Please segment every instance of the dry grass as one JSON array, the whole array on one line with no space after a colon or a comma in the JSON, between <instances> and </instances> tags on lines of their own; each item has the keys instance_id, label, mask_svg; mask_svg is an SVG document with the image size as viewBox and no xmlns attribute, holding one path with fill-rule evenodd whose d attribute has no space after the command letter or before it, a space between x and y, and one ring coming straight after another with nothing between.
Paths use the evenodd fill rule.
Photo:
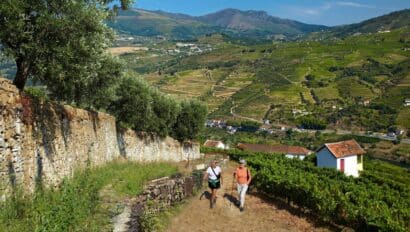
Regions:
<instances>
[{"instance_id":1,"label":"dry grass","mask_svg":"<svg viewBox=\"0 0 410 232\"><path fill-rule=\"evenodd\" d=\"M146 47L112 47L114 48L109 48L108 50L112 55L116 55L117 56L129 53L134 53L140 51L148 51L148 48Z\"/></svg>"}]
</instances>

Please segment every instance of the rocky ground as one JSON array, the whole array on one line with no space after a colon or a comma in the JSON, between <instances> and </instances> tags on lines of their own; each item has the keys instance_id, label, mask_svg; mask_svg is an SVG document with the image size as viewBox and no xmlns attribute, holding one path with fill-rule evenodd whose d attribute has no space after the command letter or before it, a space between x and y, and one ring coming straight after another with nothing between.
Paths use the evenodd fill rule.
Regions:
<instances>
[{"instance_id":1,"label":"rocky ground","mask_svg":"<svg viewBox=\"0 0 410 232\"><path fill-rule=\"evenodd\" d=\"M199 196L194 198L184 206L180 213L171 219L167 232L191 232L196 231L200 232L225 231L253 231L257 232L270 231L331 231L334 229L316 223L314 219L281 202L263 198L256 193L249 193L246 198L245 211L241 212L231 201L237 197L236 192L232 192L232 173L236 164L230 163L223 171L224 182L218 194L218 198L216 208L210 210L208 198L209 192L204 192L202 197Z\"/></svg>"}]
</instances>

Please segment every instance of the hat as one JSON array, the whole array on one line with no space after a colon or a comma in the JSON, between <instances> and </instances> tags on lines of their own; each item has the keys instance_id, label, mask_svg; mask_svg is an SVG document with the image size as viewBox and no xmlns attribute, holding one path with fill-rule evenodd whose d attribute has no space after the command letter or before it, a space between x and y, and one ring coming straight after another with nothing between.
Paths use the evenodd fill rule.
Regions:
<instances>
[{"instance_id":1,"label":"hat","mask_svg":"<svg viewBox=\"0 0 410 232\"><path fill-rule=\"evenodd\" d=\"M238 163L242 164L246 164L246 160L242 159L238 161L240 162Z\"/></svg>"}]
</instances>

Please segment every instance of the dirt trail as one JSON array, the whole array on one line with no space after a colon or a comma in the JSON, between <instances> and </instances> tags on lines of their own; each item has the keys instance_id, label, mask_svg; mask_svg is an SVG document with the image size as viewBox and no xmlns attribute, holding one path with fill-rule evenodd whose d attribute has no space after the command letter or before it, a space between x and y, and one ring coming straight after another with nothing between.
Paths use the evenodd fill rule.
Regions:
<instances>
[{"instance_id":1,"label":"dirt trail","mask_svg":"<svg viewBox=\"0 0 410 232\"><path fill-rule=\"evenodd\" d=\"M204 197L200 201L199 196L191 200L182 210L179 214L172 218L167 231L172 232L197 232L230 231L234 232L239 231L253 231L257 232L272 231L329 231L329 228L317 227L311 222L308 219L294 215L287 210L284 204L276 203L263 199L253 194L248 194L246 198L245 211L241 212L234 204L230 202L228 197L223 197L231 194L232 180L232 175L235 164L231 163L227 167L223 169L223 174L224 182L218 194L218 198L215 209L210 209L209 204L209 200ZM232 196L237 197L235 190Z\"/></svg>"}]
</instances>

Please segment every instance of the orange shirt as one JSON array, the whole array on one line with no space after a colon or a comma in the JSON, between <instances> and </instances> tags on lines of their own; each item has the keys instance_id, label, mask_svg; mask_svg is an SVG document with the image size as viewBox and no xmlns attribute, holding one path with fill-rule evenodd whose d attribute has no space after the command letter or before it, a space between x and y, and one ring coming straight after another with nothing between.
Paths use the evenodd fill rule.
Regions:
<instances>
[{"instance_id":1,"label":"orange shirt","mask_svg":"<svg viewBox=\"0 0 410 232\"><path fill-rule=\"evenodd\" d=\"M240 168L238 167L235 171L236 177L239 184L247 184L248 180L248 169L246 168ZM250 178L250 175L249 176Z\"/></svg>"}]
</instances>

